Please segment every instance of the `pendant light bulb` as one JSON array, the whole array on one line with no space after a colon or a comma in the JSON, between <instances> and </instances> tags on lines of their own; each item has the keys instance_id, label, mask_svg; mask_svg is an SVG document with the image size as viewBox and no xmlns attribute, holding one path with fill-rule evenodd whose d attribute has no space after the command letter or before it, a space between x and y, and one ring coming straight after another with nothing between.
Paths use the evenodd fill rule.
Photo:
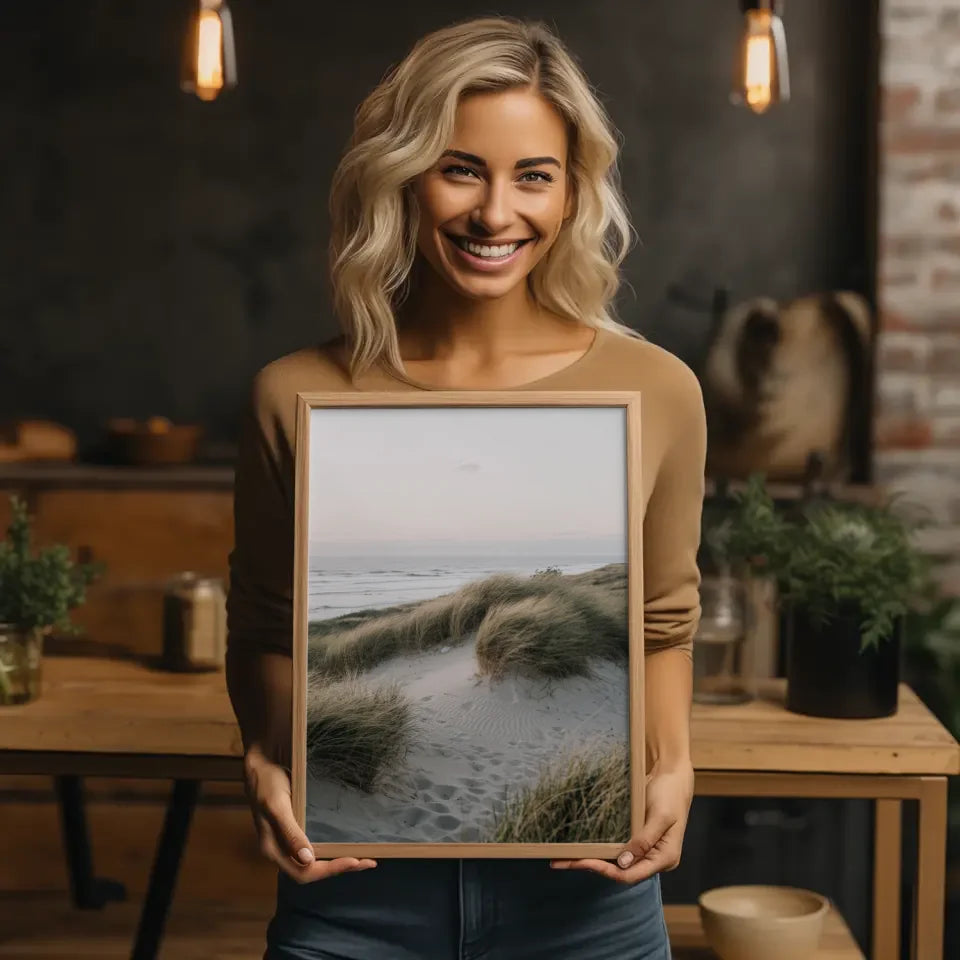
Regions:
<instances>
[{"instance_id":1,"label":"pendant light bulb","mask_svg":"<svg viewBox=\"0 0 960 960\"><path fill-rule=\"evenodd\" d=\"M789 97L789 77L785 33L782 20L782 0L741 0L741 8L744 17L742 37L736 71L735 83L731 98L736 103L744 103L755 113L762 114L773 104L787 101Z\"/></svg>"},{"instance_id":2,"label":"pendant light bulb","mask_svg":"<svg viewBox=\"0 0 960 960\"><path fill-rule=\"evenodd\" d=\"M185 52L181 88L205 101L213 101L222 91L236 86L236 61L231 14L225 0L198 0L198 7L191 21Z\"/></svg>"}]
</instances>

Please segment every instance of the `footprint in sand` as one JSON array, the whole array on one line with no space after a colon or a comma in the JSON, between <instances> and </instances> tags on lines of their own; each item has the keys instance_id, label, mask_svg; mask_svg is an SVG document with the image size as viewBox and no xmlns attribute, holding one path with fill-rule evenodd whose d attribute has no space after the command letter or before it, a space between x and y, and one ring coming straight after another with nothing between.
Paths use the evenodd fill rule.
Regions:
<instances>
[{"instance_id":1,"label":"footprint in sand","mask_svg":"<svg viewBox=\"0 0 960 960\"><path fill-rule=\"evenodd\" d=\"M420 807L416 807L411 809L409 813L404 815L403 820L406 826L414 827L418 826L426 820L428 815L429 811Z\"/></svg>"},{"instance_id":2,"label":"footprint in sand","mask_svg":"<svg viewBox=\"0 0 960 960\"><path fill-rule=\"evenodd\" d=\"M462 823L460 819L450 814L446 814L434 817L433 825L441 830L448 831L454 831L461 827Z\"/></svg>"},{"instance_id":3,"label":"footprint in sand","mask_svg":"<svg viewBox=\"0 0 960 960\"><path fill-rule=\"evenodd\" d=\"M424 803L424 807L433 813L442 814L449 812L449 804L435 800L431 800Z\"/></svg>"},{"instance_id":4,"label":"footprint in sand","mask_svg":"<svg viewBox=\"0 0 960 960\"><path fill-rule=\"evenodd\" d=\"M456 787L448 784L435 785L434 791L434 795L444 800L448 800L455 796L458 791Z\"/></svg>"}]
</instances>

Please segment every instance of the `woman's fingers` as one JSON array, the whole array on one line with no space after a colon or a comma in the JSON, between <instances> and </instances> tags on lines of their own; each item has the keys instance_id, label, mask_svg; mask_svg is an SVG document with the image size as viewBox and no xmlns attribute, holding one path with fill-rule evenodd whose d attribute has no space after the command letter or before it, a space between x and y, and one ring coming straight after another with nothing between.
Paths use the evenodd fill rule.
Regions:
<instances>
[{"instance_id":1,"label":"woman's fingers","mask_svg":"<svg viewBox=\"0 0 960 960\"><path fill-rule=\"evenodd\" d=\"M648 856L667 835L676 822L676 816L669 811L651 811L651 814L636 837L629 842L626 848L617 858L618 865L624 869Z\"/></svg>"},{"instance_id":2,"label":"woman's fingers","mask_svg":"<svg viewBox=\"0 0 960 960\"><path fill-rule=\"evenodd\" d=\"M566 866L558 866L557 869L587 870L597 873L616 882L631 885L649 877L662 870L666 869L659 855L654 852L627 869L620 868L617 864L602 860L586 859L570 861L560 861Z\"/></svg>"},{"instance_id":3,"label":"woman's fingers","mask_svg":"<svg viewBox=\"0 0 960 960\"><path fill-rule=\"evenodd\" d=\"M293 816L289 777L285 769L261 758L248 775L247 788L260 841L261 853L297 882L306 883L347 872L367 869L377 866L374 860L348 857L331 860L316 860L311 843Z\"/></svg>"},{"instance_id":4,"label":"woman's fingers","mask_svg":"<svg viewBox=\"0 0 960 960\"><path fill-rule=\"evenodd\" d=\"M671 829L664 836L648 853L645 857L626 870L620 869L620 882L631 884L639 882L648 878L659 872L668 872L680 865L680 841L678 831Z\"/></svg>"},{"instance_id":5,"label":"woman's fingers","mask_svg":"<svg viewBox=\"0 0 960 960\"><path fill-rule=\"evenodd\" d=\"M275 790L262 800L262 809L278 844L285 854L304 866L315 861L312 845L294 818L289 794L280 789Z\"/></svg>"},{"instance_id":6,"label":"woman's fingers","mask_svg":"<svg viewBox=\"0 0 960 960\"><path fill-rule=\"evenodd\" d=\"M307 883L349 872L368 869L376 866L376 862L370 859L362 859L347 857L330 860L320 860L314 859L307 863L302 863L287 852L288 848L278 843L274 826L267 817L261 816L260 820L261 852L265 857L273 862L289 876L300 883Z\"/></svg>"},{"instance_id":7,"label":"woman's fingers","mask_svg":"<svg viewBox=\"0 0 960 960\"><path fill-rule=\"evenodd\" d=\"M640 857L634 854L634 858L626 868L616 863L596 859L562 860L551 861L551 865L556 869L583 869L593 871L619 883L632 884L639 882L659 872L675 869L680 863L679 833L674 826L670 826ZM639 849L639 844L631 843L630 850Z\"/></svg>"}]
</instances>

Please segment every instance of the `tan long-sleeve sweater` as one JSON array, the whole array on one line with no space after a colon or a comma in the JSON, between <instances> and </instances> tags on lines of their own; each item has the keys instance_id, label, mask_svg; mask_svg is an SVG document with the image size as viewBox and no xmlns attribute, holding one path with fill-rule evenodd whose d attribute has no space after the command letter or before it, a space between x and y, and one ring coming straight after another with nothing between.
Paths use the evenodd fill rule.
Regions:
<instances>
[{"instance_id":1,"label":"tan long-sleeve sweater","mask_svg":"<svg viewBox=\"0 0 960 960\"><path fill-rule=\"evenodd\" d=\"M700 383L687 365L658 345L600 330L586 353L573 364L553 374L511 390L641 390L641 441L643 488L644 641L647 654L670 646L690 649L700 614L699 592L700 576L696 561L700 538L706 446L706 422ZM313 391L396 391L430 389L378 366L352 384L330 343L294 352L266 366L255 378L250 404L243 421L235 482L235 545L231 554L228 602L228 642L231 648L250 647L290 653L292 648L294 529L294 464L297 393Z\"/></svg>"}]
</instances>

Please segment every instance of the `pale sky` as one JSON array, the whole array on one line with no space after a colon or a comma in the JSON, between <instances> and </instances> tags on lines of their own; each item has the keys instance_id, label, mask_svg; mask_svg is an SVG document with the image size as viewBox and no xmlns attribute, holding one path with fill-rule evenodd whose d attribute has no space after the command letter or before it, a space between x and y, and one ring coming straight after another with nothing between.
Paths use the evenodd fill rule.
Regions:
<instances>
[{"instance_id":1,"label":"pale sky","mask_svg":"<svg viewBox=\"0 0 960 960\"><path fill-rule=\"evenodd\" d=\"M524 540L613 537L625 547L626 487L625 444L625 411L619 407L414 408L315 408L310 412L310 542L354 544L359 541L486 540Z\"/></svg>"}]
</instances>

